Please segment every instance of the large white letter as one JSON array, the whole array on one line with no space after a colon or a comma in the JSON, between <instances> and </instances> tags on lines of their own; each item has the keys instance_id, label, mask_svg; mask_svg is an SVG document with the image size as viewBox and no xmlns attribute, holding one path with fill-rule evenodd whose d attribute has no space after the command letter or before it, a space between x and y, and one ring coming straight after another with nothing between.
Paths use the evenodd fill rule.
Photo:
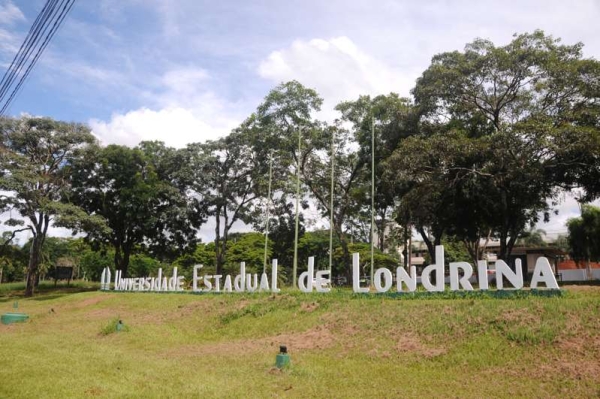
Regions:
<instances>
[{"instance_id":1,"label":"large white letter","mask_svg":"<svg viewBox=\"0 0 600 399\"><path fill-rule=\"evenodd\" d=\"M432 265L427 266L423 271L421 277L424 288L428 291L436 292L444 291L444 249L441 245L435 247L436 259L436 263ZM436 285L431 284L430 278L430 274L435 271L436 275Z\"/></svg>"},{"instance_id":2,"label":"large white letter","mask_svg":"<svg viewBox=\"0 0 600 399\"><path fill-rule=\"evenodd\" d=\"M198 292L202 291L202 290L198 288L198 280L202 278L198 276L198 272L202 267L203 269L203 265L199 264L193 266L193 287L192 291L194 292Z\"/></svg>"},{"instance_id":3,"label":"large white letter","mask_svg":"<svg viewBox=\"0 0 600 399\"><path fill-rule=\"evenodd\" d=\"M327 277L329 274L329 270L322 270L316 272L315 283L315 287L317 292L330 292L331 280Z\"/></svg>"},{"instance_id":4,"label":"large white letter","mask_svg":"<svg viewBox=\"0 0 600 399\"><path fill-rule=\"evenodd\" d=\"M368 293L370 288L366 287L360 287L360 257L359 253L353 253L352 257L353 267L353 291L356 293Z\"/></svg>"},{"instance_id":5,"label":"large white letter","mask_svg":"<svg viewBox=\"0 0 600 399\"><path fill-rule=\"evenodd\" d=\"M495 265L496 271L496 284L498 289L503 289L503 277L506 277L508 281L512 284L515 289L519 289L523 288L523 279L521 263L521 259L515 259L515 265L516 273L502 260L497 260Z\"/></svg>"},{"instance_id":6,"label":"large white letter","mask_svg":"<svg viewBox=\"0 0 600 399\"><path fill-rule=\"evenodd\" d=\"M107 268L105 267L101 275L101 290L106 290L106 272Z\"/></svg>"},{"instance_id":7,"label":"large white letter","mask_svg":"<svg viewBox=\"0 0 600 399\"><path fill-rule=\"evenodd\" d=\"M278 276L278 263L277 259L273 259L272 262L272 277L271 290L273 293L277 293L281 291L280 290L277 285L278 285L278 280L277 282Z\"/></svg>"},{"instance_id":8,"label":"large white letter","mask_svg":"<svg viewBox=\"0 0 600 399\"><path fill-rule=\"evenodd\" d=\"M380 268L375 271L374 278L374 285L378 293L382 293L387 292L391 287L393 283L393 277L391 271L386 268ZM383 285L381 284L382 280L384 281Z\"/></svg>"},{"instance_id":9,"label":"large white letter","mask_svg":"<svg viewBox=\"0 0 600 399\"><path fill-rule=\"evenodd\" d=\"M222 275L214 275L213 277L215 280L215 292L220 292L221 290L221 283L220 281L222 277Z\"/></svg>"},{"instance_id":10,"label":"large white letter","mask_svg":"<svg viewBox=\"0 0 600 399\"><path fill-rule=\"evenodd\" d=\"M246 288L248 292L255 292L258 287L258 275L256 274L250 275L252 274L247 274L246 277Z\"/></svg>"},{"instance_id":11,"label":"large white letter","mask_svg":"<svg viewBox=\"0 0 600 399\"><path fill-rule=\"evenodd\" d=\"M226 276L223 289L224 292L231 292L233 291L232 286L232 280L230 275L226 275Z\"/></svg>"},{"instance_id":12,"label":"large white letter","mask_svg":"<svg viewBox=\"0 0 600 399\"><path fill-rule=\"evenodd\" d=\"M312 292L313 288L314 270L314 257L309 257L308 262L308 270L300 274L298 281L298 285L301 291L307 293Z\"/></svg>"},{"instance_id":13,"label":"large white letter","mask_svg":"<svg viewBox=\"0 0 600 399\"><path fill-rule=\"evenodd\" d=\"M269 291L269 286L268 277L266 273L262 273L260 281L259 292L265 291Z\"/></svg>"},{"instance_id":14,"label":"large white letter","mask_svg":"<svg viewBox=\"0 0 600 399\"><path fill-rule=\"evenodd\" d=\"M556 280L549 262L546 257L541 257L537 259L531 282L530 288L537 288L538 283L544 283L547 288L555 289L559 289L559 287Z\"/></svg>"},{"instance_id":15,"label":"large white letter","mask_svg":"<svg viewBox=\"0 0 600 399\"><path fill-rule=\"evenodd\" d=\"M469 291L473 291L473 288L469 280L473 273L473 268L469 263L465 262L452 262L449 264L450 272L450 280L451 290L455 291L460 289L460 286ZM459 280L459 268L464 270L464 275Z\"/></svg>"},{"instance_id":16,"label":"large white letter","mask_svg":"<svg viewBox=\"0 0 600 399\"><path fill-rule=\"evenodd\" d=\"M404 282L408 289L408 291L412 292L416 291L417 286L417 282L416 267L414 266L410 266L410 277L404 268L398 267L396 271L397 287L397 292L402 292L402 283Z\"/></svg>"},{"instance_id":17,"label":"large white letter","mask_svg":"<svg viewBox=\"0 0 600 399\"><path fill-rule=\"evenodd\" d=\"M479 289L482 290L487 290L489 287L488 282L489 284L488 277L488 270L487 261L485 260L478 260L477 264L478 270L478 281Z\"/></svg>"},{"instance_id":18,"label":"large white letter","mask_svg":"<svg viewBox=\"0 0 600 399\"><path fill-rule=\"evenodd\" d=\"M245 273L245 262L241 262L240 265L240 274L234 278L234 287L236 292L244 292L245 288L245 280L246 276Z\"/></svg>"}]
</instances>

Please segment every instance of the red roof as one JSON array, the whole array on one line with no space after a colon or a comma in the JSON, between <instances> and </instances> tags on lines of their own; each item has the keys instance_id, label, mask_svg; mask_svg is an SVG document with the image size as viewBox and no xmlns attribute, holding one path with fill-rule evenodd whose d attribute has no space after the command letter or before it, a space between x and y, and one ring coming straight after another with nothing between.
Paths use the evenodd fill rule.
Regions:
<instances>
[{"instance_id":1,"label":"red roof","mask_svg":"<svg viewBox=\"0 0 600 399\"><path fill-rule=\"evenodd\" d=\"M586 262L584 261L580 261L577 263L573 260L564 260L566 261L561 261L558 265L558 269L561 270L581 269L585 269L586 267ZM590 262L591 269L592 268L600 268L600 263L596 262Z\"/></svg>"}]
</instances>

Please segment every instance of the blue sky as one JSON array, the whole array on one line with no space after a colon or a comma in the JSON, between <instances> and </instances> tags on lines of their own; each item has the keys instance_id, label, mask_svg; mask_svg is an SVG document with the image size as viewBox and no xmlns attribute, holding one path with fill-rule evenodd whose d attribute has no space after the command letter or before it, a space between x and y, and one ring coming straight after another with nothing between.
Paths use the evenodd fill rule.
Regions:
<instances>
[{"instance_id":1,"label":"blue sky","mask_svg":"<svg viewBox=\"0 0 600 399\"><path fill-rule=\"evenodd\" d=\"M280 82L295 79L317 90L325 99L322 118L333 118L336 102L355 98L360 94L400 93L407 96L415 80L428 65L432 56L443 51L460 50L476 37L488 38L498 45L509 43L513 34L542 29L569 44L582 41L586 57L600 58L600 37L597 25L600 18L600 2L596 0L494 1L359 1L353 0L249 1L149 0L79 0L8 112L12 115L30 114L88 123L103 142L134 145L143 139L161 140L176 147L225 135L253 111L268 91ZM6 68L46 0L0 0L0 67ZM572 203L555 222L557 226L574 212Z\"/></svg>"}]
</instances>

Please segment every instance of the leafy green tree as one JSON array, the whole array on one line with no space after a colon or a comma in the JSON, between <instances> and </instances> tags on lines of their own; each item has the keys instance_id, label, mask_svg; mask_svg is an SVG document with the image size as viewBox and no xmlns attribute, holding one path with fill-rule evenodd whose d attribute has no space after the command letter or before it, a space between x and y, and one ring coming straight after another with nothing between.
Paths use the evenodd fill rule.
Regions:
<instances>
[{"instance_id":1,"label":"leafy green tree","mask_svg":"<svg viewBox=\"0 0 600 399\"><path fill-rule=\"evenodd\" d=\"M11 231L6 231L2 233L0 245L0 283L5 282L9 282L21 280L24 278L26 272L28 257L28 253L24 252L20 246L14 244L13 240L15 234Z\"/></svg>"},{"instance_id":2,"label":"leafy green tree","mask_svg":"<svg viewBox=\"0 0 600 399\"><path fill-rule=\"evenodd\" d=\"M236 222L251 224L257 216L256 210L257 204L262 196L266 194L266 162L249 142L245 131L240 128L224 138L214 141L190 144L186 150L186 170L190 180L190 187L195 197L204 204L207 214L215 219L215 265L217 274L222 274L227 257L230 230Z\"/></svg>"},{"instance_id":3,"label":"leafy green tree","mask_svg":"<svg viewBox=\"0 0 600 399\"><path fill-rule=\"evenodd\" d=\"M590 261L600 261L600 207L585 204L581 208L581 217L577 218L569 219L567 223L568 231L568 240L571 251L572 258L577 261L586 261L588 268Z\"/></svg>"},{"instance_id":4,"label":"leafy green tree","mask_svg":"<svg viewBox=\"0 0 600 399\"><path fill-rule=\"evenodd\" d=\"M103 270L107 267L114 269L114 250L105 251L101 250L99 251L95 251L89 248L80 254L79 263L80 271L82 278L94 281L99 281Z\"/></svg>"},{"instance_id":5,"label":"leafy green tree","mask_svg":"<svg viewBox=\"0 0 600 399\"><path fill-rule=\"evenodd\" d=\"M159 160L151 158L158 156L156 151L144 152L149 147L133 148L116 145L110 145L103 148L96 147L88 152L85 158L76 163L73 175L73 193L71 199L91 214L99 215L106 219L111 231L104 231L81 229L87 233L87 238L97 249L108 244L114 248L114 266L127 277L130 258L136 246L143 245L151 250L157 249L162 254L169 245L177 245L182 251L194 245L195 235L202 216L190 210L183 186L179 186L157 172ZM163 152L167 150L161 145Z\"/></svg>"},{"instance_id":6,"label":"leafy green tree","mask_svg":"<svg viewBox=\"0 0 600 399\"><path fill-rule=\"evenodd\" d=\"M179 257L174 261L173 266L177 266L181 270L181 274L185 275L188 280L192 278L193 274L193 265L204 265L203 272L207 274L216 274L215 261L215 243L210 243L206 244L202 243L197 243L193 252L184 254Z\"/></svg>"},{"instance_id":7,"label":"leafy green tree","mask_svg":"<svg viewBox=\"0 0 600 399\"><path fill-rule=\"evenodd\" d=\"M367 191L364 186L365 178L365 170L363 161L352 147L353 141L350 132L336 126L331 126L322 131L323 140L320 146L315 145L312 151L304 156L301 167L301 172L304 182L312 195L317 201L317 205L324 218L331 219L331 151L328 157L324 151L333 134L335 142L334 167L333 214L332 227L344 255L345 275L349 277L351 270L351 259L347 231L357 224L351 217L359 214L360 210L366 202Z\"/></svg>"},{"instance_id":8,"label":"leafy green tree","mask_svg":"<svg viewBox=\"0 0 600 399\"><path fill-rule=\"evenodd\" d=\"M163 210L164 216L154 225L155 231L146 237L145 243L151 255L164 262L172 262L183 253L189 253L194 250L195 245L198 241L197 234L201 225L206 221L207 205L199 198L193 195L189 195L189 191L193 183L190 179L189 169L183 167L187 161L187 151L183 149L179 150L167 146L161 141L143 141L138 146L155 172L158 178L169 190L166 194L168 199L164 201L169 203L171 207Z\"/></svg>"},{"instance_id":9,"label":"leafy green tree","mask_svg":"<svg viewBox=\"0 0 600 399\"><path fill-rule=\"evenodd\" d=\"M263 269L264 251L264 237L261 233L251 232L249 233L235 233L230 236L231 243L225 266L225 271L232 274L239 270L240 262L245 262L247 272L252 273L262 273ZM272 248L272 241L269 246L269 250L268 257L271 257L270 248ZM267 268L268 273L271 268Z\"/></svg>"},{"instance_id":10,"label":"leafy green tree","mask_svg":"<svg viewBox=\"0 0 600 399\"><path fill-rule=\"evenodd\" d=\"M449 149L435 154L429 151L416 152L413 161L420 165L436 166L429 169L430 177L420 180L413 179L411 190L442 181L441 185L430 191L439 194L430 204L435 209L446 208L451 220L462 220L463 226L453 233L473 241L474 236L491 230L500 240L499 258L507 259L517 239L526 226L536 222L541 212L546 220L550 214L549 200L556 198L559 190L580 186L593 198L600 164L597 156L600 140L598 121L597 82L600 78L600 67L598 61L582 59L581 45L560 45L558 41L540 31L519 35L507 46L497 47L491 42L479 39L467 45L464 52L452 52L435 55L431 65L418 80L413 92L420 114L419 129L422 137L412 148L427 148L428 139L440 144L448 137ZM478 193L477 199L466 209L480 212L472 218L460 218L456 211L462 209L447 198ZM409 155L404 147L395 159ZM454 225L446 222L442 233ZM428 158L438 156L443 162ZM474 155L466 160L464 153ZM461 193L465 186L471 188Z\"/></svg>"},{"instance_id":11,"label":"leafy green tree","mask_svg":"<svg viewBox=\"0 0 600 399\"><path fill-rule=\"evenodd\" d=\"M546 241L543 239L546 235L546 231L542 229L539 229L532 227L523 232L517 242L520 245L532 247L541 247L546 246Z\"/></svg>"},{"instance_id":12,"label":"leafy green tree","mask_svg":"<svg viewBox=\"0 0 600 399\"><path fill-rule=\"evenodd\" d=\"M360 266L361 274L368 275L370 268L370 260L371 248L369 243L362 243L353 243L349 244L349 250L353 253L360 253ZM384 253L377 249L375 249L373 258L374 264L374 269L384 267L393 270L400 265L398 260L392 256ZM343 254L339 246L334 252L334 258L338 264L343 264Z\"/></svg>"},{"instance_id":13,"label":"leafy green tree","mask_svg":"<svg viewBox=\"0 0 600 399\"><path fill-rule=\"evenodd\" d=\"M293 205L289 202L282 198L279 199L272 208L272 212L270 218L270 229L269 236L271 252L271 259L278 259L278 266L280 270L284 270L286 276L292 276L292 271L294 250L295 228L295 217ZM303 214L299 214L299 259L306 259L301 251L302 245L301 245L305 232L305 224ZM263 230L264 225L260 225L258 230Z\"/></svg>"},{"instance_id":14,"label":"leafy green tree","mask_svg":"<svg viewBox=\"0 0 600 399\"><path fill-rule=\"evenodd\" d=\"M27 272L26 296L32 296L38 277L42 251L48 230L51 225L68 227L107 230L101 218L89 215L71 202L69 194L71 187L70 180L74 163L82 157L83 150L96 141L87 127L80 124L60 122L47 118L36 118L25 117L18 119L0 119L0 129L2 136L2 144L0 148L0 189L5 193L0 196L0 211L9 212L11 216L5 223L10 226L25 226L33 235Z\"/></svg>"},{"instance_id":15,"label":"leafy green tree","mask_svg":"<svg viewBox=\"0 0 600 399\"><path fill-rule=\"evenodd\" d=\"M130 261L130 270L132 275L141 277L152 276L156 276L159 268L162 266L161 262L143 253L136 253L131 256Z\"/></svg>"},{"instance_id":16,"label":"leafy green tree","mask_svg":"<svg viewBox=\"0 0 600 399\"><path fill-rule=\"evenodd\" d=\"M351 219L355 219L355 228L361 225L367 225L370 231L371 206L366 206L370 201L371 169L372 155L374 151L375 175L375 195L374 199L376 219L375 224L378 240L377 245L382 252L386 247L385 241L393 219L401 221L403 225L408 224L405 215L394 215L395 197L395 188L389 179L383 178L386 166L383 162L398 146L402 140L416 133L418 117L410 99L400 97L393 92L388 95L382 95L372 98L368 96L360 96L358 100L342 102L335 107L342 115L342 121L351 123L353 140L358 145L357 156L360 167L364 169L360 175L361 179L355 183L361 195L359 201L362 205L361 210L351 215ZM374 132L375 147L372 149L372 136ZM360 221L356 218L365 220Z\"/></svg>"},{"instance_id":17,"label":"leafy green tree","mask_svg":"<svg viewBox=\"0 0 600 399\"><path fill-rule=\"evenodd\" d=\"M320 110L323 101L315 90L306 87L296 81L290 81L279 85L269 92L254 114L244 123L250 136L253 148L266 160L271 158L274 160L272 169L273 177L273 200L269 207L270 214L282 215L288 212L293 206L294 238L291 243L294 248L296 230L295 225L296 213L300 224L302 209L308 208L305 184L300 184L299 179L306 183L302 178L301 171L306 158L317 148L321 148L321 123L313 119L313 114ZM263 215L266 214L268 201L264 201L265 205L257 210ZM291 256L292 271L294 256L292 251ZM298 228L298 238L301 234L302 229ZM260 225L261 230L265 219L263 218ZM300 189L300 195L296 194Z\"/></svg>"},{"instance_id":18,"label":"leafy green tree","mask_svg":"<svg viewBox=\"0 0 600 399\"><path fill-rule=\"evenodd\" d=\"M305 271L307 268L307 261L310 256L315 257L315 268L319 270L327 270L329 266L329 230L317 230L315 231L306 232L300 240L298 248L300 261L298 269L300 271ZM333 270L333 275L346 274L343 258L334 259ZM335 235L333 246L335 252L337 248L341 248L340 243Z\"/></svg>"}]
</instances>

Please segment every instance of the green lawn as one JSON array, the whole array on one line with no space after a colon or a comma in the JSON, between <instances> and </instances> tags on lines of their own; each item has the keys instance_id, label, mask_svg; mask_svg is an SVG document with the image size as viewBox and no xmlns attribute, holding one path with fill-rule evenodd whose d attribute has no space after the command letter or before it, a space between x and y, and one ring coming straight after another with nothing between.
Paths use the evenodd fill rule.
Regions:
<instances>
[{"instance_id":1,"label":"green lawn","mask_svg":"<svg viewBox=\"0 0 600 399\"><path fill-rule=\"evenodd\" d=\"M275 296L268 294L218 295L82 292L45 290L33 299L19 298L19 310L30 315L28 323L0 326L0 398L171 397L175 398L214 397L248 398L295 397L340 398L453 397L467 398L500 397L600 397L600 287L568 287L564 296L503 299L478 298L444 299L434 297L415 299L352 295L348 290L323 295L286 292ZM282 371L273 368L280 343L288 346L293 365ZM6 288L0 290L0 313L11 312L16 297ZM116 319L124 321L125 331L113 332Z\"/></svg>"}]
</instances>

